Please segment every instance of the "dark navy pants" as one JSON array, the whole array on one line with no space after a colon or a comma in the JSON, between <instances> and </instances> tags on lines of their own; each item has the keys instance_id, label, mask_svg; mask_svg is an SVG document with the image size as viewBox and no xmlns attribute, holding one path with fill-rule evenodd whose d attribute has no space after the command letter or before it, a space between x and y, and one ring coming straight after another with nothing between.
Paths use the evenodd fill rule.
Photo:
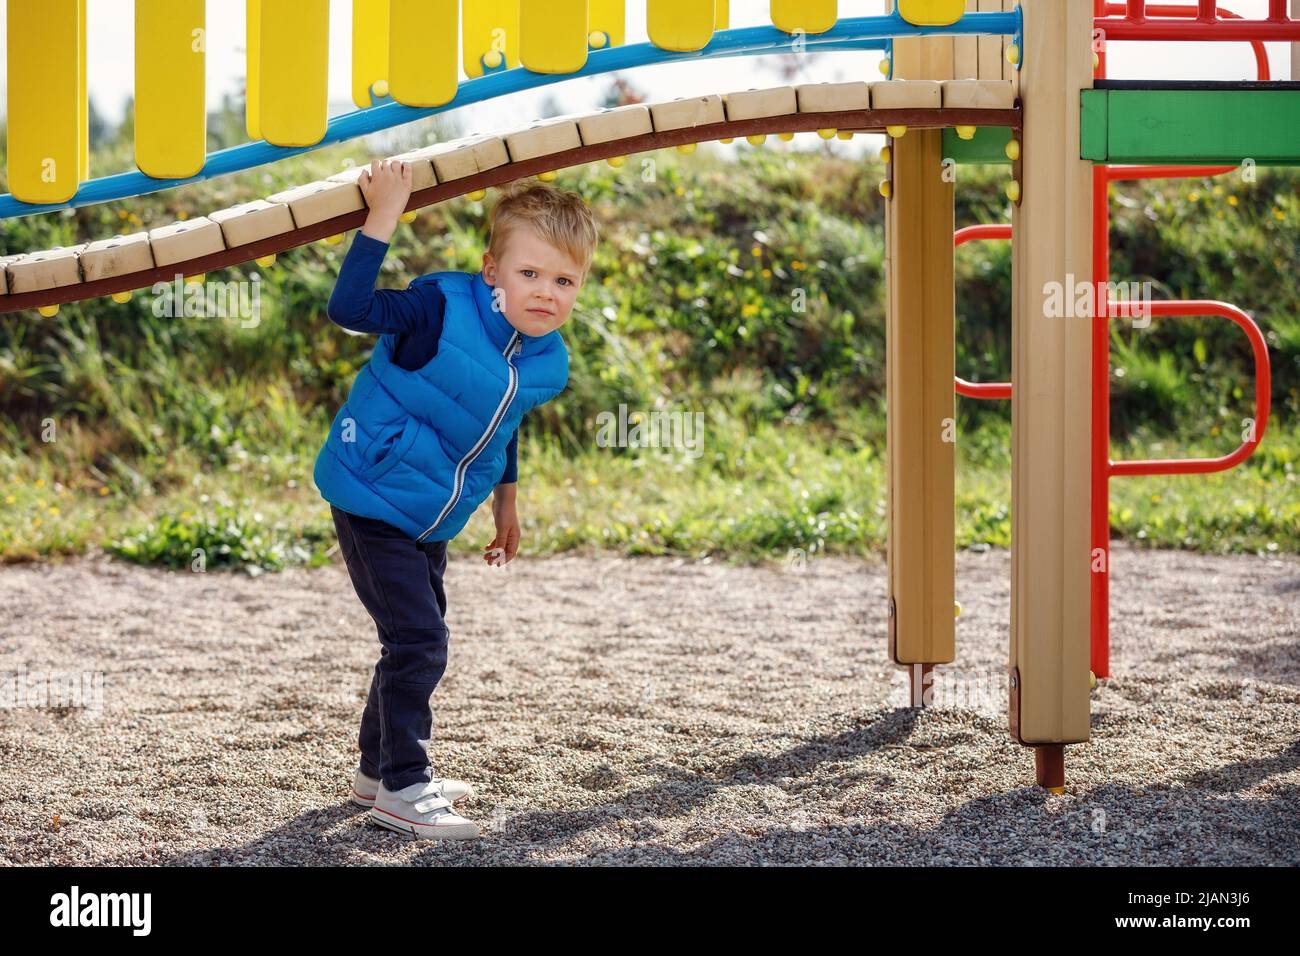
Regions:
<instances>
[{"instance_id":1,"label":"dark navy pants","mask_svg":"<svg viewBox=\"0 0 1300 956\"><path fill-rule=\"evenodd\" d=\"M430 698L447 665L448 629L445 622L446 602L443 580L447 559L447 541L416 542L398 528L379 520L351 514L331 505L341 550L358 597L376 623L381 650L373 675L359 733L360 771L381 780L388 790L395 791L432 777L428 754L432 725Z\"/></svg>"}]
</instances>

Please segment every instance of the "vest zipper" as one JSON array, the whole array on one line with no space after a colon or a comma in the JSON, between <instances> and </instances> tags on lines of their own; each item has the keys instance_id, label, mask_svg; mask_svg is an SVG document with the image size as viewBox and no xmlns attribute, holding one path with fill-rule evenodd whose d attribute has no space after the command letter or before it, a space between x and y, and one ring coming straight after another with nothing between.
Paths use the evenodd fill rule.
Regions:
<instances>
[{"instance_id":1,"label":"vest zipper","mask_svg":"<svg viewBox=\"0 0 1300 956\"><path fill-rule=\"evenodd\" d=\"M462 493L465 474L469 466L481 452L496 430L518 388L518 370L513 362L514 356L521 352L522 344L519 340L520 333L515 330L502 354L506 360L509 373L509 382L506 392L494 413L488 427L458 464L455 473L452 495L443 507L434 523L416 539L417 543L422 542L446 517L455 507Z\"/></svg>"}]
</instances>

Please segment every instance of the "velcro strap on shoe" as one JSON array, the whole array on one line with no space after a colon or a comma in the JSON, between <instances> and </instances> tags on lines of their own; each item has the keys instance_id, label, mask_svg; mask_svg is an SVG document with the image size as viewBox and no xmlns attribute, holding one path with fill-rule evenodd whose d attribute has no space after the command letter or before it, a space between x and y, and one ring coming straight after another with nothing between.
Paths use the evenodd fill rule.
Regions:
<instances>
[{"instance_id":1,"label":"velcro strap on shoe","mask_svg":"<svg viewBox=\"0 0 1300 956\"><path fill-rule=\"evenodd\" d=\"M444 809L450 811L452 807L451 803L443 797L435 793L423 796L412 804L414 809L422 813L428 813L438 810Z\"/></svg>"}]
</instances>

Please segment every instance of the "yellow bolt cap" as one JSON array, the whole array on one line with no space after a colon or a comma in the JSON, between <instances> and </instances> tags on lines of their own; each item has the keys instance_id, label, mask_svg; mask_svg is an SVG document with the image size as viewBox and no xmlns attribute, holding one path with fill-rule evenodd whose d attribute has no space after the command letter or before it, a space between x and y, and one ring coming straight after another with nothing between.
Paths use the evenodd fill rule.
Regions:
<instances>
[{"instance_id":1,"label":"yellow bolt cap","mask_svg":"<svg viewBox=\"0 0 1300 956\"><path fill-rule=\"evenodd\" d=\"M892 156L892 150L890 146L887 145L881 148L879 155L882 162L887 163L891 162Z\"/></svg>"},{"instance_id":2,"label":"yellow bolt cap","mask_svg":"<svg viewBox=\"0 0 1300 956\"><path fill-rule=\"evenodd\" d=\"M267 268L273 265L276 261L276 254L270 254L270 255L259 257L255 259L257 265L263 268Z\"/></svg>"},{"instance_id":3,"label":"yellow bolt cap","mask_svg":"<svg viewBox=\"0 0 1300 956\"><path fill-rule=\"evenodd\" d=\"M501 65L503 61L502 52L495 50L491 50L483 56L483 62L486 67L490 69L495 69Z\"/></svg>"},{"instance_id":4,"label":"yellow bolt cap","mask_svg":"<svg viewBox=\"0 0 1300 956\"><path fill-rule=\"evenodd\" d=\"M754 134L746 137L747 141L754 146L759 146L763 145L766 139L766 134Z\"/></svg>"},{"instance_id":5,"label":"yellow bolt cap","mask_svg":"<svg viewBox=\"0 0 1300 956\"><path fill-rule=\"evenodd\" d=\"M727 138L723 138L719 140L720 143L725 144L730 144L735 140L728 136Z\"/></svg>"},{"instance_id":6,"label":"yellow bolt cap","mask_svg":"<svg viewBox=\"0 0 1300 956\"><path fill-rule=\"evenodd\" d=\"M1012 162L1019 160L1021 153L1021 145L1019 141L1013 138L1009 140L1004 149L1005 154Z\"/></svg>"},{"instance_id":7,"label":"yellow bolt cap","mask_svg":"<svg viewBox=\"0 0 1300 956\"><path fill-rule=\"evenodd\" d=\"M408 224L413 222L416 220L418 213L414 210L403 212L399 218L400 222Z\"/></svg>"},{"instance_id":8,"label":"yellow bolt cap","mask_svg":"<svg viewBox=\"0 0 1300 956\"><path fill-rule=\"evenodd\" d=\"M604 48L608 42L608 37L603 31L592 31L588 37L589 47L597 49Z\"/></svg>"},{"instance_id":9,"label":"yellow bolt cap","mask_svg":"<svg viewBox=\"0 0 1300 956\"><path fill-rule=\"evenodd\" d=\"M977 128L974 126L965 125L955 127L957 136L961 139L969 141L974 138Z\"/></svg>"},{"instance_id":10,"label":"yellow bolt cap","mask_svg":"<svg viewBox=\"0 0 1300 956\"><path fill-rule=\"evenodd\" d=\"M1015 44L1011 44L1006 48L1005 55L1007 62L1013 65L1017 65L1020 60L1020 52L1019 47Z\"/></svg>"},{"instance_id":11,"label":"yellow bolt cap","mask_svg":"<svg viewBox=\"0 0 1300 956\"><path fill-rule=\"evenodd\" d=\"M889 58L884 58L879 63L879 69L882 75L888 76L890 72L891 66Z\"/></svg>"},{"instance_id":12,"label":"yellow bolt cap","mask_svg":"<svg viewBox=\"0 0 1300 956\"><path fill-rule=\"evenodd\" d=\"M1006 195L1013 203L1019 201L1021 197L1021 187L1018 181L1013 180L1006 185Z\"/></svg>"},{"instance_id":13,"label":"yellow bolt cap","mask_svg":"<svg viewBox=\"0 0 1300 956\"><path fill-rule=\"evenodd\" d=\"M343 239L343 234L337 234L331 236L325 237L324 241L326 245L332 246L341 243Z\"/></svg>"},{"instance_id":14,"label":"yellow bolt cap","mask_svg":"<svg viewBox=\"0 0 1300 956\"><path fill-rule=\"evenodd\" d=\"M473 201L480 201L486 197L486 190L482 189L478 189L467 194L467 198Z\"/></svg>"},{"instance_id":15,"label":"yellow bolt cap","mask_svg":"<svg viewBox=\"0 0 1300 956\"><path fill-rule=\"evenodd\" d=\"M541 181L546 182L552 182L556 180L558 175L556 171L552 170L539 173L537 178Z\"/></svg>"},{"instance_id":16,"label":"yellow bolt cap","mask_svg":"<svg viewBox=\"0 0 1300 956\"><path fill-rule=\"evenodd\" d=\"M778 133L778 138L783 141L787 142L792 141L794 137L794 133L790 131Z\"/></svg>"},{"instance_id":17,"label":"yellow bolt cap","mask_svg":"<svg viewBox=\"0 0 1300 956\"><path fill-rule=\"evenodd\" d=\"M389 94L389 85L387 81L382 79L375 81L372 85L372 92L375 97L387 97Z\"/></svg>"},{"instance_id":18,"label":"yellow bolt cap","mask_svg":"<svg viewBox=\"0 0 1300 956\"><path fill-rule=\"evenodd\" d=\"M198 274L193 276L187 277L183 280L183 285L187 286L192 284L201 285L205 279L205 274Z\"/></svg>"},{"instance_id":19,"label":"yellow bolt cap","mask_svg":"<svg viewBox=\"0 0 1300 956\"><path fill-rule=\"evenodd\" d=\"M882 180L879 186L879 191L882 196L888 199L892 194L892 183L888 180Z\"/></svg>"},{"instance_id":20,"label":"yellow bolt cap","mask_svg":"<svg viewBox=\"0 0 1300 956\"><path fill-rule=\"evenodd\" d=\"M854 131L848 130L841 130L836 133L838 139L844 141L852 140L855 134Z\"/></svg>"},{"instance_id":21,"label":"yellow bolt cap","mask_svg":"<svg viewBox=\"0 0 1300 956\"><path fill-rule=\"evenodd\" d=\"M834 138L838 130L827 128L825 129L819 129L817 132L822 139L828 140Z\"/></svg>"},{"instance_id":22,"label":"yellow bolt cap","mask_svg":"<svg viewBox=\"0 0 1300 956\"><path fill-rule=\"evenodd\" d=\"M689 155L695 152L697 144L693 143L687 143L683 144L679 144L676 148L678 152Z\"/></svg>"},{"instance_id":23,"label":"yellow bolt cap","mask_svg":"<svg viewBox=\"0 0 1300 956\"><path fill-rule=\"evenodd\" d=\"M904 125L893 125L887 127L886 131L890 137L897 139L906 135L908 127Z\"/></svg>"},{"instance_id":24,"label":"yellow bolt cap","mask_svg":"<svg viewBox=\"0 0 1300 956\"><path fill-rule=\"evenodd\" d=\"M128 290L116 292L111 295L111 299L116 303L121 304L125 303L131 300L132 296L132 292Z\"/></svg>"},{"instance_id":25,"label":"yellow bolt cap","mask_svg":"<svg viewBox=\"0 0 1300 956\"><path fill-rule=\"evenodd\" d=\"M626 156L615 156L607 158L607 162L611 167L618 168L623 167L626 163Z\"/></svg>"},{"instance_id":26,"label":"yellow bolt cap","mask_svg":"<svg viewBox=\"0 0 1300 956\"><path fill-rule=\"evenodd\" d=\"M38 307L39 314L44 317L52 317L59 313L60 305L51 305Z\"/></svg>"}]
</instances>

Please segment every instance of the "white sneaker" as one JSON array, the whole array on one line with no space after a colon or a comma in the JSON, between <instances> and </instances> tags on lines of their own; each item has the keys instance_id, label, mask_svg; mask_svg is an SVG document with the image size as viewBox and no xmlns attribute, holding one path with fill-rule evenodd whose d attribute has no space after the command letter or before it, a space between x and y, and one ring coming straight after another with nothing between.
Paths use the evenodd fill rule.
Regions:
<instances>
[{"instance_id":1,"label":"white sneaker","mask_svg":"<svg viewBox=\"0 0 1300 956\"><path fill-rule=\"evenodd\" d=\"M377 792L381 784L380 780L367 776L358 769L355 774L352 786L352 801L357 805L368 808L373 806ZM452 803L457 804L476 795L473 787L464 781L448 778L434 778L431 782L441 788L441 795Z\"/></svg>"},{"instance_id":2,"label":"white sneaker","mask_svg":"<svg viewBox=\"0 0 1300 956\"><path fill-rule=\"evenodd\" d=\"M395 793L389 791L380 783L374 803L367 816L371 822L399 832L426 839L447 839L460 840L477 839L480 835L477 825L455 813L450 801L442 796L440 781L419 782Z\"/></svg>"}]
</instances>

